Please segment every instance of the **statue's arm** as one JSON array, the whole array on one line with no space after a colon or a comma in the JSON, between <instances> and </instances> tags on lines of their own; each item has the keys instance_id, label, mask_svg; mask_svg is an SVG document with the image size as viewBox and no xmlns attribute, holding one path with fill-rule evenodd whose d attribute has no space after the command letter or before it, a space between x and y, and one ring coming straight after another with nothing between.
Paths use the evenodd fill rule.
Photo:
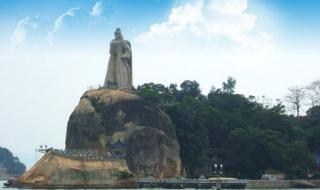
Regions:
<instances>
[{"instance_id":1,"label":"statue's arm","mask_svg":"<svg viewBox=\"0 0 320 190\"><path fill-rule=\"evenodd\" d=\"M124 40L124 48L123 46L124 50L124 53L122 57L125 58L130 59L132 53L131 46L130 42L126 40L125 42Z\"/></svg>"},{"instance_id":2,"label":"statue's arm","mask_svg":"<svg viewBox=\"0 0 320 190\"><path fill-rule=\"evenodd\" d=\"M110 45L109 49L109 53L112 54L112 42L110 42L109 47Z\"/></svg>"}]
</instances>

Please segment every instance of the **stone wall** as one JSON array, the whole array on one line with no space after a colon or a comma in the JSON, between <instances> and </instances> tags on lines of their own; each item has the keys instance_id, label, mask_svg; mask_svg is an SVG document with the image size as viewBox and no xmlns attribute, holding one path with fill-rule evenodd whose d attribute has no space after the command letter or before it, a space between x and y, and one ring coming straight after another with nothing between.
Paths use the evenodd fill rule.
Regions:
<instances>
[{"instance_id":1,"label":"stone wall","mask_svg":"<svg viewBox=\"0 0 320 190\"><path fill-rule=\"evenodd\" d=\"M298 188L319 188L320 186L320 180L277 180L273 181L269 180L248 180L248 182L246 186L247 189L279 189Z\"/></svg>"}]
</instances>

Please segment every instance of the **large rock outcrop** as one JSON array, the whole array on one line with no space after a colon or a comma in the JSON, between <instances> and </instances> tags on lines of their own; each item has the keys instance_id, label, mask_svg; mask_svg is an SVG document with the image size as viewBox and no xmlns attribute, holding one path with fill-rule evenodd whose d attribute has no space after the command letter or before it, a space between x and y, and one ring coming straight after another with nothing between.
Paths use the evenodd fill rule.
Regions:
<instances>
[{"instance_id":1,"label":"large rock outcrop","mask_svg":"<svg viewBox=\"0 0 320 190\"><path fill-rule=\"evenodd\" d=\"M9 181L9 187L36 188L108 188L132 188L137 187L137 183L135 177L129 170L125 161L126 160L94 160L74 159L56 154L52 151L49 151L29 170L16 180Z\"/></svg>"},{"instance_id":2,"label":"large rock outcrop","mask_svg":"<svg viewBox=\"0 0 320 190\"><path fill-rule=\"evenodd\" d=\"M126 160L129 168L136 176L141 177L150 176L157 177L175 177L180 175L181 171L181 162L179 154L179 146L173 125L169 116L157 106L147 102L131 91L106 89L88 90L81 98L79 104L72 113L69 120L67 130L66 145L66 149L96 149L101 156L110 156L110 147L115 143L120 142L126 145L124 149Z\"/></svg>"}]
</instances>

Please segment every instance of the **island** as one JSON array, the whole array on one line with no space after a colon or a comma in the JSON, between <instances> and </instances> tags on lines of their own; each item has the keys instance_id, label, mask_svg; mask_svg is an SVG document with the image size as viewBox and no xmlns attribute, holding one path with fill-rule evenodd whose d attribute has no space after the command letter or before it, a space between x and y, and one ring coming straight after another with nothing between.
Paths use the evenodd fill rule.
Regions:
<instances>
[{"instance_id":1,"label":"island","mask_svg":"<svg viewBox=\"0 0 320 190\"><path fill-rule=\"evenodd\" d=\"M19 176L25 172L26 170L26 166L20 161L18 157L14 156L11 152L11 151L6 148L2 147L0 147L0 180L6 180L13 177Z\"/></svg>"},{"instance_id":2,"label":"island","mask_svg":"<svg viewBox=\"0 0 320 190\"><path fill-rule=\"evenodd\" d=\"M236 80L230 76L221 88L212 88L208 94L202 94L199 82L187 80L178 85L172 84L166 86L162 84L148 83L133 87L132 52L130 41L124 39L120 29L116 29L114 38L110 44L110 54L104 84L97 88L84 91L70 116L66 130L65 149L46 148L43 156L33 167L18 178L8 181L7 187L34 188L134 188L142 187L169 188L234 188L261 189L298 188L319 188L320 148L319 144L320 105L314 105L307 111L305 116L293 116L286 114L284 105L280 102L272 106L262 103L255 97L235 93Z\"/></svg>"},{"instance_id":3,"label":"island","mask_svg":"<svg viewBox=\"0 0 320 190\"><path fill-rule=\"evenodd\" d=\"M110 44L110 55L107 72L103 87L86 91L81 97L79 103L71 114L68 123L66 137L66 146L64 150L49 148L45 150L45 154L33 167L18 178L8 182L8 187L32 188L131 188L138 187L137 178L174 178L181 175L180 145L179 145L173 123L167 113L156 104L147 101L140 97L133 88L132 81L132 54L130 42L124 39L119 28L114 33L115 37Z\"/></svg>"}]
</instances>

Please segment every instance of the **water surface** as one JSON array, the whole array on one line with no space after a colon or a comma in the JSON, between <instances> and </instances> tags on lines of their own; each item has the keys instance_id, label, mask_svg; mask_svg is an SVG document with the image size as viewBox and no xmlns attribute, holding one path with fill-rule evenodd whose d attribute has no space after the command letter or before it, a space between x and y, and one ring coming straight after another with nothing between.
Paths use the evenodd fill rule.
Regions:
<instances>
[{"instance_id":1,"label":"water surface","mask_svg":"<svg viewBox=\"0 0 320 190\"><path fill-rule=\"evenodd\" d=\"M8 189L7 188L3 188L4 185L3 184L7 181L4 181L0 180L0 190L16 190L16 188L12 188ZM150 189L153 190L166 190L162 188L152 188L154 189ZM305 190L320 190L320 188L316 188L318 189L302 189ZM131 189L116 189L119 190L133 190ZM142 189L138 189L141 190L147 190L147 188L140 188ZM300 189L287 189L288 190L302 190ZM187 190L196 190L191 188L190 188ZM274 189L264 189L267 190L276 190ZM25 190L32 190L30 189L22 189ZM254 189L249 189L252 190L256 190ZM232 189L228 189L226 190L230 190ZM281 189L281 190L285 190L285 189ZM86 190L88 190L87 188ZM172 190L171 188L170 190ZM208 190L207 188L206 190ZM260 188L259 190L261 190Z\"/></svg>"}]
</instances>

